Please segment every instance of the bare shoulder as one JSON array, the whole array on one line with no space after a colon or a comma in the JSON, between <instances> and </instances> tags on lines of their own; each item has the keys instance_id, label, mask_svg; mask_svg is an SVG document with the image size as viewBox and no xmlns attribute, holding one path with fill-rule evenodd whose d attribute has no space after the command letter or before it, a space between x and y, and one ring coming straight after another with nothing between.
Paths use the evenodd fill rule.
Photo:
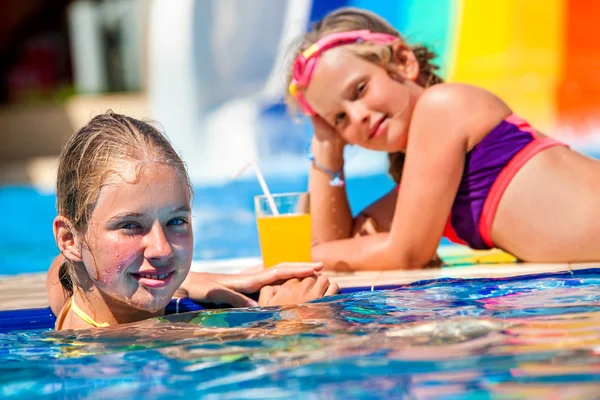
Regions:
<instances>
[{"instance_id":1,"label":"bare shoulder","mask_svg":"<svg viewBox=\"0 0 600 400\"><path fill-rule=\"evenodd\" d=\"M46 287L49 304L53 313L57 315L64 305L69 296L64 289L60 281L60 267L66 259L60 253L52 263L47 274Z\"/></svg>"},{"instance_id":2,"label":"bare shoulder","mask_svg":"<svg viewBox=\"0 0 600 400\"><path fill-rule=\"evenodd\" d=\"M429 87L425 89L418 103L424 102L430 105L436 105L441 104L446 106L450 105L446 103L450 100L453 102L452 107L458 107L471 106L476 102L483 102L485 107L494 108L494 107L507 108L506 103L493 93L483 88L467 84L457 83L441 83Z\"/></svg>"},{"instance_id":3,"label":"bare shoulder","mask_svg":"<svg viewBox=\"0 0 600 400\"><path fill-rule=\"evenodd\" d=\"M69 313L70 309L71 302L67 300L63 305L57 312L53 310L56 316L56 320L55 327L56 330L62 330L70 328L71 321Z\"/></svg>"},{"instance_id":4,"label":"bare shoulder","mask_svg":"<svg viewBox=\"0 0 600 400\"><path fill-rule=\"evenodd\" d=\"M425 121L428 125L437 124L444 127L445 132L454 129L459 132L463 132L468 136L468 141L476 143L512 112L504 101L488 90L472 85L456 83L444 83L428 87L421 95L415 106L413 118L417 120Z\"/></svg>"}]
</instances>

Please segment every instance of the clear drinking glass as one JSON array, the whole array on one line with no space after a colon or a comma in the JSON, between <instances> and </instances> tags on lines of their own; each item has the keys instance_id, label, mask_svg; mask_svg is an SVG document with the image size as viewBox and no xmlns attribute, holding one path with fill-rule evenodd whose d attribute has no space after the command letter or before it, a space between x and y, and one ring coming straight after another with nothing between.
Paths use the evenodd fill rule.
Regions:
<instances>
[{"instance_id":1,"label":"clear drinking glass","mask_svg":"<svg viewBox=\"0 0 600 400\"><path fill-rule=\"evenodd\" d=\"M271 196L278 215L274 211L267 196L263 195L255 196L255 210L260 244L264 267L268 268L283 262L311 262L311 217L309 207L309 193L287 193L275 194Z\"/></svg>"}]
</instances>

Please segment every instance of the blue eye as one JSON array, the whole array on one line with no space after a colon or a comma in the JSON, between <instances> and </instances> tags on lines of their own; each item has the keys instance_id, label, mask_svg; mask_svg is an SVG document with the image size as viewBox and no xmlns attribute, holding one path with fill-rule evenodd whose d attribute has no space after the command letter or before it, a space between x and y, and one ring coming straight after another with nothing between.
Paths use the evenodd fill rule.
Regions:
<instances>
[{"instance_id":1,"label":"blue eye","mask_svg":"<svg viewBox=\"0 0 600 400\"><path fill-rule=\"evenodd\" d=\"M131 222L127 223L126 223L119 226L119 229L127 230L131 230L136 229L140 227L138 224Z\"/></svg>"},{"instance_id":2,"label":"blue eye","mask_svg":"<svg viewBox=\"0 0 600 400\"><path fill-rule=\"evenodd\" d=\"M187 224L189 222L183 218L173 218L175 219L171 219L167 224L167 226L171 226L175 225L175 226Z\"/></svg>"}]
</instances>

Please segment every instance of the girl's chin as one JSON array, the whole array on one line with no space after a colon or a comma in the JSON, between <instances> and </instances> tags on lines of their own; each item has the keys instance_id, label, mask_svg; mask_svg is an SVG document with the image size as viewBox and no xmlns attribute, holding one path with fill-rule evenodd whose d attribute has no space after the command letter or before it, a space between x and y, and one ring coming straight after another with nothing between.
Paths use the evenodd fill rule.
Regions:
<instances>
[{"instance_id":1,"label":"girl's chin","mask_svg":"<svg viewBox=\"0 0 600 400\"><path fill-rule=\"evenodd\" d=\"M166 308L172 298L174 291L167 291L161 290L162 293L153 293L147 292L142 296L138 298L134 295L131 300L130 305L138 310L153 313L157 312L162 309Z\"/></svg>"}]
</instances>

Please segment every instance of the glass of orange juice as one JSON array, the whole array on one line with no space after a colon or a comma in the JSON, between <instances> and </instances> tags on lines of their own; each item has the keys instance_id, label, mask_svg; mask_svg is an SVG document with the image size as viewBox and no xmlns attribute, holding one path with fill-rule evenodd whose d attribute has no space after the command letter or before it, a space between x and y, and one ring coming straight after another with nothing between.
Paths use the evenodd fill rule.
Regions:
<instances>
[{"instance_id":1,"label":"glass of orange juice","mask_svg":"<svg viewBox=\"0 0 600 400\"><path fill-rule=\"evenodd\" d=\"M309 193L283 193L271 195L272 204L267 196L263 195L255 196L255 209L260 245L264 267L268 268L283 262L311 262L311 219L309 207ZM273 209L274 205L276 209L276 214Z\"/></svg>"}]
</instances>

